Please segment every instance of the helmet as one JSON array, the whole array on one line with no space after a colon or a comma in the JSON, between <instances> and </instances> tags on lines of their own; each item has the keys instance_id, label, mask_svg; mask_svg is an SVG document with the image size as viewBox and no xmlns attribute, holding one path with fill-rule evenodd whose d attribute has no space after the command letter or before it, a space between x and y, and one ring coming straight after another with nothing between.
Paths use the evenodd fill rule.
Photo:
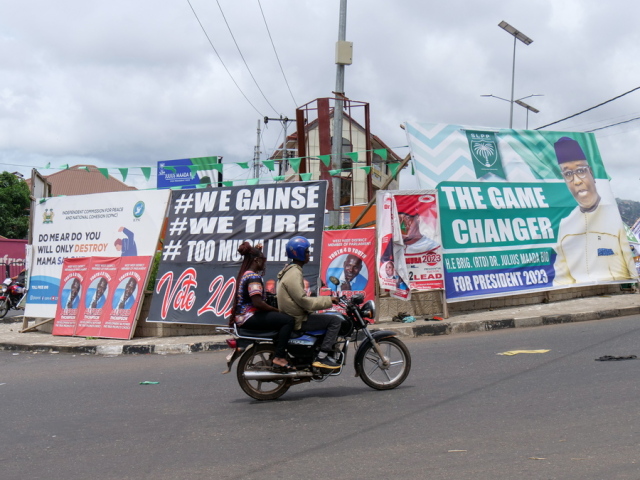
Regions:
<instances>
[{"instance_id":1,"label":"helmet","mask_svg":"<svg viewBox=\"0 0 640 480\"><path fill-rule=\"evenodd\" d=\"M286 251L288 258L304 262L306 258L306 251L310 246L309 240L301 236L297 236L292 238L287 242L286 247Z\"/></svg>"}]
</instances>

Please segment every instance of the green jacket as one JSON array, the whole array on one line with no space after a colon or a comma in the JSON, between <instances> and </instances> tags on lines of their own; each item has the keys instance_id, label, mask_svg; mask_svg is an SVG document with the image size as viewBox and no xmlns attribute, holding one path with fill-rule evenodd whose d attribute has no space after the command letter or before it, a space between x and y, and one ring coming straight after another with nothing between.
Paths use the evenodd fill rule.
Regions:
<instances>
[{"instance_id":1,"label":"green jacket","mask_svg":"<svg viewBox=\"0 0 640 480\"><path fill-rule=\"evenodd\" d=\"M292 263L287 265L277 276L278 279L276 291L278 303L278 309L282 312L294 317L295 323L295 330L301 330L303 322L307 320L308 314L319 310L331 308L332 301L330 296L308 297L305 291L303 281L303 275L301 266Z\"/></svg>"}]
</instances>

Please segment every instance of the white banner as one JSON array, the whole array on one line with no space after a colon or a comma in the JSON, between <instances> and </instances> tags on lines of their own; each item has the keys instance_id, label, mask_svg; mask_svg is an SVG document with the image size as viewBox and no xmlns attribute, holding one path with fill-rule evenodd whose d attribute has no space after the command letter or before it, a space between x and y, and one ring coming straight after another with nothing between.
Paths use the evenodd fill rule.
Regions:
<instances>
[{"instance_id":1,"label":"white banner","mask_svg":"<svg viewBox=\"0 0 640 480\"><path fill-rule=\"evenodd\" d=\"M30 284L25 315L32 317L55 317L62 266L65 258L76 257L152 256L155 252L170 194L168 190L114 192L77 196L55 197L37 200L34 214L34 223Z\"/></svg>"}]
</instances>

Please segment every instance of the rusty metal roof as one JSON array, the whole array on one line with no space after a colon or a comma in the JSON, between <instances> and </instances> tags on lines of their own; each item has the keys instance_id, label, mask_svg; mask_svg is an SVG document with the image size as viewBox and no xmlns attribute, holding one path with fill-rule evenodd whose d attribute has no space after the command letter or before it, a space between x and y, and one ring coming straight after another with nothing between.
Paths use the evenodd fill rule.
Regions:
<instances>
[{"instance_id":1,"label":"rusty metal roof","mask_svg":"<svg viewBox=\"0 0 640 480\"><path fill-rule=\"evenodd\" d=\"M51 184L52 196L64 195L69 196L120 191L137 190L137 188L126 184L109 175L108 180L94 165L76 165L44 177ZM30 184L30 178L27 182Z\"/></svg>"}]
</instances>

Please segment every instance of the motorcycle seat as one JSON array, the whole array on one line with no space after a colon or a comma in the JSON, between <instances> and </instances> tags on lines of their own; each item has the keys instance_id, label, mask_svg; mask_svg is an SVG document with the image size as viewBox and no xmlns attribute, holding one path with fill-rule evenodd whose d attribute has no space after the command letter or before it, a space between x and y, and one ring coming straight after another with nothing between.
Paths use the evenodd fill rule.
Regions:
<instances>
[{"instance_id":1,"label":"motorcycle seat","mask_svg":"<svg viewBox=\"0 0 640 480\"><path fill-rule=\"evenodd\" d=\"M260 338L272 338L278 335L278 331L253 330L241 328L237 328L237 332L239 336L253 337Z\"/></svg>"},{"instance_id":2,"label":"motorcycle seat","mask_svg":"<svg viewBox=\"0 0 640 480\"><path fill-rule=\"evenodd\" d=\"M326 332L326 330L314 330L310 331L304 331L304 334L315 336L317 336L324 335Z\"/></svg>"}]
</instances>

